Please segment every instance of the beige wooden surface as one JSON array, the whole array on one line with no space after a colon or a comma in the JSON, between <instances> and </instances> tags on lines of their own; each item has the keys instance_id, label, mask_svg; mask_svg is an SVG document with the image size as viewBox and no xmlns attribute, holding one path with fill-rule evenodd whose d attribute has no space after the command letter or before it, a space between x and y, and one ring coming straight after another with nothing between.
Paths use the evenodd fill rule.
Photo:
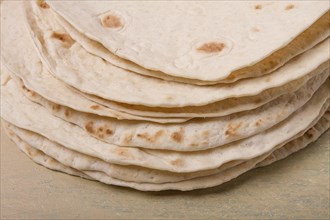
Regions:
<instances>
[{"instance_id":1,"label":"beige wooden surface","mask_svg":"<svg viewBox=\"0 0 330 220\"><path fill-rule=\"evenodd\" d=\"M30 161L1 131L1 219L19 218L42 219L74 219L111 218L115 219L142 218L156 219L165 218L201 218L248 219L283 218L300 219L329 219L329 159L330 131L323 135L319 141L286 159L264 168L259 168L221 186L209 189L189 192L180 192L172 191L153 193L147 193L120 187L108 186L98 182L90 181L49 170Z\"/></svg>"}]
</instances>

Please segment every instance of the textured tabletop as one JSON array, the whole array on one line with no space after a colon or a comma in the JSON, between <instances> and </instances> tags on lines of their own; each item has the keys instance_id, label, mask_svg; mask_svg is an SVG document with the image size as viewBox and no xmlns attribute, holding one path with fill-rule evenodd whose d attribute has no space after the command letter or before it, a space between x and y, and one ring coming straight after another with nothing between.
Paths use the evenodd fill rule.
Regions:
<instances>
[{"instance_id":1,"label":"textured tabletop","mask_svg":"<svg viewBox=\"0 0 330 220\"><path fill-rule=\"evenodd\" d=\"M220 186L209 189L189 192L178 192L172 191L153 193L148 193L120 187L109 186L96 182L83 179L52 171L38 165L28 159L4 134L2 129L1 134L1 219L16 218L45 219L62 219L75 218L80 219L103 218L123 219L134 218L214 218L235 219L239 218L250 219L280 218L303 219L326 219L330 217L329 210L330 201L329 190L329 165L330 131L323 135L319 141L285 159L267 167L254 170L245 174L234 180Z\"/></svg>"}]
</instances>

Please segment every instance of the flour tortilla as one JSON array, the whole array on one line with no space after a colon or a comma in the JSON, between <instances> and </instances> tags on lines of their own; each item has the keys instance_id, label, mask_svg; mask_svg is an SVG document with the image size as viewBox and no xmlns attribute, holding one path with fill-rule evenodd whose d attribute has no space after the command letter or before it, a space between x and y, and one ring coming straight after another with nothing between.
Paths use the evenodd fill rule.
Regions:
<instances>
[{"instance_id":1,"label":"flour tortilla","mask_svg":"<svg viewBox=\"0 0 330 220\"><path fill-rule=\"evenodd\" d=\"M5 125L4 129L11 140L18 146L21 151L25 153L28 157L36 163L53 170L63 172L68 174L82 177L88 179L92 179L85 174L77 170L70 167L64 165L60 163L56 160L49 156L45 154L41 151L37 149L32 147L18 138L18 136L6 126Z\"/></svg>"},{"instance_id":2,"label":"flour tortilla","mask_svg":"<svg viewBox=\"0 0 330 220\"><path fill-rule=\"evenodd\" d=\"M193 106L173 108L148 107L139 105L131 105L122 103L118 103L103 99L96 96L92 96L87 94L81 93L85 97L106 107L130 114L147 117L180 117L192 117L196 118L217 117L224 116L243 111L252 110L265 104L284 94L294 92L305 84L308 80L324 71L329 73L329 67L330 61L321 65L315 70L308 74L279 87L268 89L256 95L237 98L231 98L203 106Z\"/></svg>"},{"instance_id":3,"label":"flour tortilla","mask_svg":"<svg viewBox=\"0 0 330 220\"><path fill-rule=\"evenodd\" d=\"M252 78L236 84L208 86L199 86L165 81L148 77L144 77L114 66L101 58L89 53L81 47L81 45L74 41L57 22L50 10L40 9L39 5L32 2L25 2L26 19L33 39L39 51L43 61L51 70L54 76L80 91L109 100L121 103L154 107L165 107L170 108L188 106L201 106L227 99L235 97L243 97L256 95L270 88L278 87L280 91L281 86L289 82L308 74L318 68L321 64L328 63L330 56L329 49L329 39L325 41L313 50L306 53L298 59L288 63L282 68L276 71L268 77L258 78Z\"/></svg>"},{"instance_id":4,"label":"flour tortilla","mask_svg":"<svg viewBox=\"0 0 330 220\"><path fill-rule=\"evenodd\" d=\"M76 169L84 171L97 171L102 172L111 177L130 182L160 183L173 182L177 182L218 173L243 162L244 161L232 161L227 163L216 169L190 173L176 173L158 170L154 170L135 166L124 166L107 163L97 158L88 156L72 150L68 149L61 145L49 140L46 138L36 133L23 129L17 127L4 121L5 128L15 134L15 137L10 138L15 139L15 143L18 144L21 142L27 144L33 148L39 150L63 164L70 167L74 167Z\"/></svg>"},{"instance_id":5,"label":"flour tortilla","mask_svg":"<svg viewBox=\"0 0 330 220\"><path fill-rule=\"evenodd\" d=\"M52 115L43 107L30 101L15 88L15 83L10 80L2 86L1 98L2 102L1 117L5 120L21 128L27 129L40 134L51 140L56 142L72 150L95 157L99 158L107 162L122 165L135 165L149 168L174 172L192 172L217 168L229 161L247 159L253 158L271 150L277 145L291 138L300 132L310 124L318 115L326 110L329 105L328 99L330 95L328 86L322 87L313 97L309 102L287 119L267 130L251 137L222 146L204 151L188 152L163 151L159 150L125 147L122 147L104 142L87 135L87 133L77 126L67 122Z\"/></svg>"},{"instance_id":6,"label":"flour tortilla","mask_svg":"<svg viewBox=\"0 0 330 220\"><path fill-rule=\"evenodd\" d=\"M176 77L169 75L163 73L159 71L154 71L140 67L134 63L127 60L121 58L115 55L104 47L102 44L87 37L83 34L77 30L68 22L59 15L51 11L55 16L57 20L65 29L67 33L83 47L89 52L95 55L104 59L110 63L118 67L137 73L148 76L152 76L158 78L164 79L168 81L184 82L190 84L202 85L209 84L214 84L214 82L197 80L195 79L184 78ZM318 24L314 24L313 27L309 28L308 32L315 32L318 27ZM318 40L319 42L326 38L327 34L325 31L324 33L320 35ZM306 50L309 49L305 44ZM300 41L296 38L296 42ZM313 45L311 43L310 47Z\"/></svg>"},{"instance_id":7,"label":"flour tortilla","mask_svg":"<svg viewBox=\"0 0 330 220\"><path fill-rule=\"evenodd\" d=\"M1 12L1 68L8 68L11 73L14 74L21 79L26 87L38 93L49 100L60 105L64 105L79 111L92 113L98 115L120 119L141 120L146 120L161 123L177 123L186 121L190 118L167 118L141 117L128 114L107 108L85 98L79 93L72 90L60 81L52 76L42 63L30 39L21 40L19 33L24 30L16 29L12 24L22 17L22 12L20 11L19 2L12 2L6 1L2 3ZM14 27L15 35L10 35L9 28ZM19 17L14 17L11 15L16 15Z\"/></svg>"},{"instance_id":8,"label":"flour tortilla","mask_svg":"<svg viewBox=\"0 0 330 220\"><path fill-rule=\"evenodd\" d=\"M329 4L325 1L301 1L297 2L277 1L270 2L250 1L237 2L233 1L206 2L175 2L171 3L159 1L155 2L146 1L142 4L137 2L123 1L84 1L80 2L70 1L47 1L51 8L82 33L88 37L101 43L109 50L118 56L134 62L148 69L161 71L169 75L206 81L233 81L241 78L255 76L267 73L282 65L292 57L315 45L322 36L329 34L329 19L326 13L329 9ZM321 17L317 25L310 29L307 29ZM106 26L117 20L116 27ZM167 16L170 11L171 16Z\"/></svg>"},{"instance_id":9,"label":"flour tortilla","mask_svg":"<svg viewBox=\"0 0 330 220\"><path fill-rule=\"evenodd\" d=\"M291 154L297 150L302 149L315 140L330 127L329 112L328 112L312 127L305 132L302 136L297 135L297 137L276 150L272 152L246 162L218 174L206 177L208 179L212 180L212 186L221 184L237 176L237 174L241 174L254 167L250 165L255 165L256 167L268 165ZM189 190L207 187L208 181L197 181L204 178L199 178L197 180L178 182L180 183L170 183L158 185L149 184L139 183L129 183L112 178L101 172L86 171L84 172L95 177L108 184L112 184L131 187L141 190L154 191L169 189ZM22 140L11 131L9 131L11 139L21 148L28 148L24 152L31 158L40 156L37 154L28 154L27 152L34 150L33 148ZM41 151L36 151L44 157L48 155L46 155ZM43 163L44 167L52 168L47 163ZM84 176L78 171L77 173L73 173L73 175ZM74 166L77 166L75 162L70 164ZM68 173L64 168L61 171ZM149 188L146 186L154 186ZM63 166L60 162L59 165ZM44 160L45 162L50 160ZM177 186L182 185L184 186Z\"/></svg>"},{"instance_id":10,"label":"flour tortilla","mask_svg":"<svg viewBox=\"0 0 330 220\"><path fill-rule=\"evenodd\" d=\"M148 148L166 149L169 150L192 151L203 150L223 145L261 132L284 120L307 102L328 77L329 73L326 72L311 79L303 86L295 92L286 94L256 109L223 117L208 119L193 119L187 122L178 124L161 124L139 121L117 120L76 111L67 107L58 105L51 102L21 85L18 85L18 89L24 88L21 90L29 99L42 105L52 114L74 124L79 126L91 135L106 142L122 146L128 146ZM325 85L330 85L330 79L328 79Z\"/></svg>"},{"instance_id":11,"label":"flour tortilla","mask_svg":"<svg viewBox=\"0 0 330 220\"><path fill-rule=\"evenodd\" d=\"M223 165L217 169L193 173L175 173L149 169L132 166L123 166L105 163L105 162L96 158L90 157L68 149L37 134L17 127L8 123L4 123L6 128L15 134L13 138L16 144L24 143L24 145L28 145L33 148L39 150L63 164L76 169L84 171L94 171L103 172L104 174L113 178L130 182L153 183L158 183L177 182L203 176L207 176L225 171L230 168L239 165L245 161L232 161ZM320 134L324 132L330 125L330 113L328 112L320 119L316 125L308 130L304 135L289 142L282 147L283 144L276 147L271 153L267 153L268 157L256 166L264 166L283 158L304 147L305 147L308 142L316 140Z\"/></svg>"},{"instance_id":12,"label":"flour tortilla","mask_svg":"<svg viewBox=\"0 0 330 220\"><path fill-rule=\"evenodd\" d=\"M148 191L173 190L178 190L185 191L216 186L235 178L244 173L258 166L258 163L266 159L268 155L266 154L251 160L248 160L244 163L238 165L230 169L228 169L223 172L205 177L197 178L191 180L183 181L175 183L153 184L142 184L125 182L110 178L102 173L100 172L92 172L90 171L84 172L88 175L102 182L109 184L119 185L134 188L139 190ZM327 125L326 129L329 128L329 125ZM301 143L299 144L303 144L302 147L306 144ZM307 144L310 142L305 143Z\"/></svg>"},{"instance_id":13,"label":"flour tortilla","mask_svg":"<svg viewBox=\"0 0 330 220\"><path fill-rule=\"evenodd\" d=\"M16 38L8 38L7 34L1 37L6 41L2 45L3 56L6 56L5 64L20 77L22 78L26 87L37 92L44 97L56 103L70 107L79 111L88 112L105 116L113 117L121 119L135 119L133 117L129 117L129 115L115 114L116 112L106 109L104 109L101 105L99 109L93 109L90 107L95 106L95 102L89 102L81 97L77 92L73 92L49 74L49 72L45 70L34 52L33 48L26 48L27 43ZM267 91L262 97L264 98L260 103L260 97L256 96L251 99L247 98L242 100L235 99L227 100L223 102L206 106L201 109L195 108L188 108L166 109L173 111L171 116L163 113L164 108L159 110L162 112L151 112L149 111L143 112L144 118L135 118L137 120L144 120L155 121L161 123L180 122L188 120L190 118L169 118L161 120L162 119L152 118L148 119L147 114L156 117L185 117L185 114L192 116L203 117L211 117L225 115L240 111L253 109L264 104L273 98ZM285 87L281 92L292 91L293 88L289 87ZM6 17L8 18L2 22L5 29L8 21L11 17ZM14 43L17 47L6 48L5 45L10 45L10 43ZM20 48L20 51L12 50L14 48ZM294 73L286 74L291 76L295 75ZM295 73L301 73L301 71L295 71ZM327 66L323 66L319 71ZM23 56L27 53L28 57ZM264 83L268 84L267 79ZM11 58L15 56L15 60ZM279 93L272 92L277 95ZM135 106L127 106L131 108ZM136 111L133 112L135 115Z\"/></svg>"}]
</instances>

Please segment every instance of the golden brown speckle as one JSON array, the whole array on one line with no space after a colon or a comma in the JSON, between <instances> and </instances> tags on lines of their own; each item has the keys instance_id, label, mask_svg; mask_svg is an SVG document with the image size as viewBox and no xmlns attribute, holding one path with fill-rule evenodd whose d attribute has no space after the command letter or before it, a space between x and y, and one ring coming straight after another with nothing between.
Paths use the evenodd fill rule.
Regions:
<instances>
[{"instance_id":1,"label":"golden brown speckle","mask_svg":"<svg viewBox=\"0 0 330 220\"><path fill-rule=\"evenodd\" d=\"M98 105L93 105L91 106L90 107L90 108L95 110L100 109L100 106Z\"/></svg>"},{"instance_id":2,"label":"golden brown speckle","mask_svg":"<svg viewBox=\"0 0 330 220\"><path fill-rule=\"evenodd\" d=\"M65 116L68 117L70 116L70 110L69 109L65 109Z\"/></svg>"},{"instance_id":3,"label":"golden brown speckle","mask_svg":"<svg viewBox=\"0 0 330 220\"><path fill-rule=\"evenodd\" d=\"M207 130L203 131L202 134L203 138L205 138L205 139L209 137L209 131Z\"/></svg>"},{"instance_id":4,"label":"golden brown speckle","mask_svg":"<svg viewBox=\"0 0 330 220\"><path fill-rule=\"evenodd\" d=\"M254 32L260 32L260 29L256 27L253 27L251 30Z\"/></svg>"},{"instance_id":5,"label":"golden brown speckle","mask_svg":"<svg viewBox=\"0 0 330 220\"><path fill-rule=\"evenodd\" d=\"M63 43L63 46L67 48L71 47L74 42L74 41L71 37L71 36L65 33L63 33L53 32L51 36L51 38L53 38L59 40Z\"/></svg>"},{"instance_id":6,"label":"golden brown speckle","mask_svg":"<svg viewBox=\"0 0 330 220\"><path fill-rule=\"evenodd\" d=\"M121 156L124 157L128 158L132 157L132 156L126 148L123 148L119 147L116 149L116 153Z\"/></svg>"},{"instance_id":7,"label":"golden brown speckle","mask_svg":"<svg viewBox=\"0 0 330 220\"><path fill-rule=\"evenodd\" d=\"M201 46L198 48L196 49L200 52L207 53L215 53L220 52L224 49L225 45L224 43L220 42L209 42L211 43L206 43Z\"/></svg>"},{"instance_id":8,"label":"golden brown speckle","mask_svg":"<svg viewBox=\"0 0 330 220\"><path fill-rule=\"evenodd\" d=\"M285 10L290 10L294 8L294 5L292 4L288 4L285 8Z\"/></svg>"},{"instance_id":9,"label":"golden brown speckle","mask_svg":"<svg viewBox=\"0 0 330 220\"><path fill-rule=\"evenodd\" d=\"M55 111L59 111L61 108L61 106L57 104L53 104L55 105L52 105L52 110Z\"/></svg>"},{"instance_id":10,"label":"golden brown speckle","mask_svg":"<svg viewBox=\"0 0 330 220\"><path fill-rule=\"evenodd\" d=\"M182 167L184 165L184 161L181 159L174 159L176 160L172 160L171 163L172 165Z\"/></svg>"},{"instance_id":11,"label":"golden brown speckle","mask_svg":"<svg viewBox=\"0 0 330 220\"><path fill-rule=\"evenodd\" d=\"M258 119L255 124L256 124L257 128L258 127L263 123L263 120L262 119Z\"/></svg>"},{"instance_id":12,"label":"golden brown speckle","mask_svg":"<svg viewBox=\"0 0 330 220\"><path fill-rule=\"evenodd\" d=\"M110 129L106 129L106 134L108 135L112 135L113 133L114 132Z\"/></svg>"},{"instance_id":13,"label":"golden brown speckle","mask_svg":"<svg viewBox=\"0 0 330 220\"><path fill-rule=\"evenodd\" d=\"M119 28L123 26L122 22L121 22L120 18L114 15L108 15L101 19L101 21L102 25L107 28Z\"/></svg>"},{"instance_id":14,"label":"golden brown speckle","mask_svg":"<svg viewBox=\"0 0 330 220\"><path fill-rule=\"evenodd\" d=\"M262 9L262 5L258 4L259 5L255 5L255 9L258 10Z\"/></svg>"},{"instance_id":15,"label":"golden brown speckle","mask_svg":"<svg viewBox=\"0 0 330 220\"><path fill-rule=\"evenodd\" d=\"M237 130L241 127L242 123L241 121L240 123L234 124L230 123L228 126L227 130L226 130L225 134L229 136L234 136L238 135Z\"/></svg>"},{"instance_id":16,"label":"golden brown speckle","mask_svg":"<svg viewBox=\"0 0 330 220\"><path fill-rule=\"evenodd\" d=\"M183 128L182 129L181 127L179 132L173 132L171 136L171 138L175 141L179 143L182 142L183 136L184 131Z\"/></svg>"},{"instance_id":17,"label":"golden brown speckle","mask_svg":"<svg viewBox=\"0 0 330 220\"><path fill-rule=\"evenodd\" d=\"M38 6L44 9L47 9L51 7L46 3L46 2L42 0L38 0L37 2Z\"/></svg>"},{"instance_id":18,"label":"golden brown speckle","mask_svg":"<svg viewBox=\"0 0 330 220\"><path fill-rule=\"evenodd\" d=\"M132 134L128 134L130 135L126 135L123 142L125 142L123 143L127 145L131 143L133 136Z\"/></svg>"},{"instance_id":19,"label":"golden brown speckle","mask_svg":"<svg viewBox=\"0 0 330 220\"><path fill-rule=\"evenodd\" d=\"M266 82L271 82L272 80L271 76L269 76L266 78Z\"/></svg>"},{"instance_id":20,"label":"golden brown speckle","mask_svg":"<svg viewBox=\"0 0 330 220\"><path fill-rule=\"evenodd\" d=\"M311 139L312 137L313 139L315 132L314 134L314 129L312 128L310 129L306 132L307 138Z\"/></svg>"},{"instance_id":21,"label":"golden brown speckle","mask_svg":"<svg viewBox=\"0 0 330 220\"><path fill-rule=\"evenodd\" d=\"M137 137L144 139L152 143L153 143L162 135L164 131L162 130L157 131L154 135L149 135L149 134L145 132L146 133L141 133L137 134Z\"/></svg>"},{"instance_id":22,"label":"golden brown speckle","mask_svg":"<svg viewBox=\"0 0 330 220\"><path fill-rule=\"evenodd\" d=\"M85 130L86 128L87 132L92 133L94 133L94 127L93 129L94 123L92 121L88 122L85 126Z\"/></svg>"}]
</instances>

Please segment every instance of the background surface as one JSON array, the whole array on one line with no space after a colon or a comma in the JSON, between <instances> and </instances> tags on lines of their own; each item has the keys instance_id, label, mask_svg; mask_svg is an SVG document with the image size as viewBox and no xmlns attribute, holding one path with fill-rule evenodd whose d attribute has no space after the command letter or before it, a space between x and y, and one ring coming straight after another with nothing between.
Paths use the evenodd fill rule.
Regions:
<instances>
[{"instance_id":1,"label":"background surface","mask_svg":"<svg viewBox=\"0 0 330 220\"><path fill-rule=\"evenodd\" d=\"M230 218L258 219L273 218L314 219L326 219L330 218L329 209L330 204L329 169L330 130L317 141L305 149L267 167L255 169L229 182L215 188L186 192L180 192L172 191L148 193L120 187L110 186L104 184L75 177L49 170L36 164L26 157L8 138L1 128L1 219L18 218L41 219L72 219L111 218L115 219L142 218Z\"/></svg>"}]
</instances>

